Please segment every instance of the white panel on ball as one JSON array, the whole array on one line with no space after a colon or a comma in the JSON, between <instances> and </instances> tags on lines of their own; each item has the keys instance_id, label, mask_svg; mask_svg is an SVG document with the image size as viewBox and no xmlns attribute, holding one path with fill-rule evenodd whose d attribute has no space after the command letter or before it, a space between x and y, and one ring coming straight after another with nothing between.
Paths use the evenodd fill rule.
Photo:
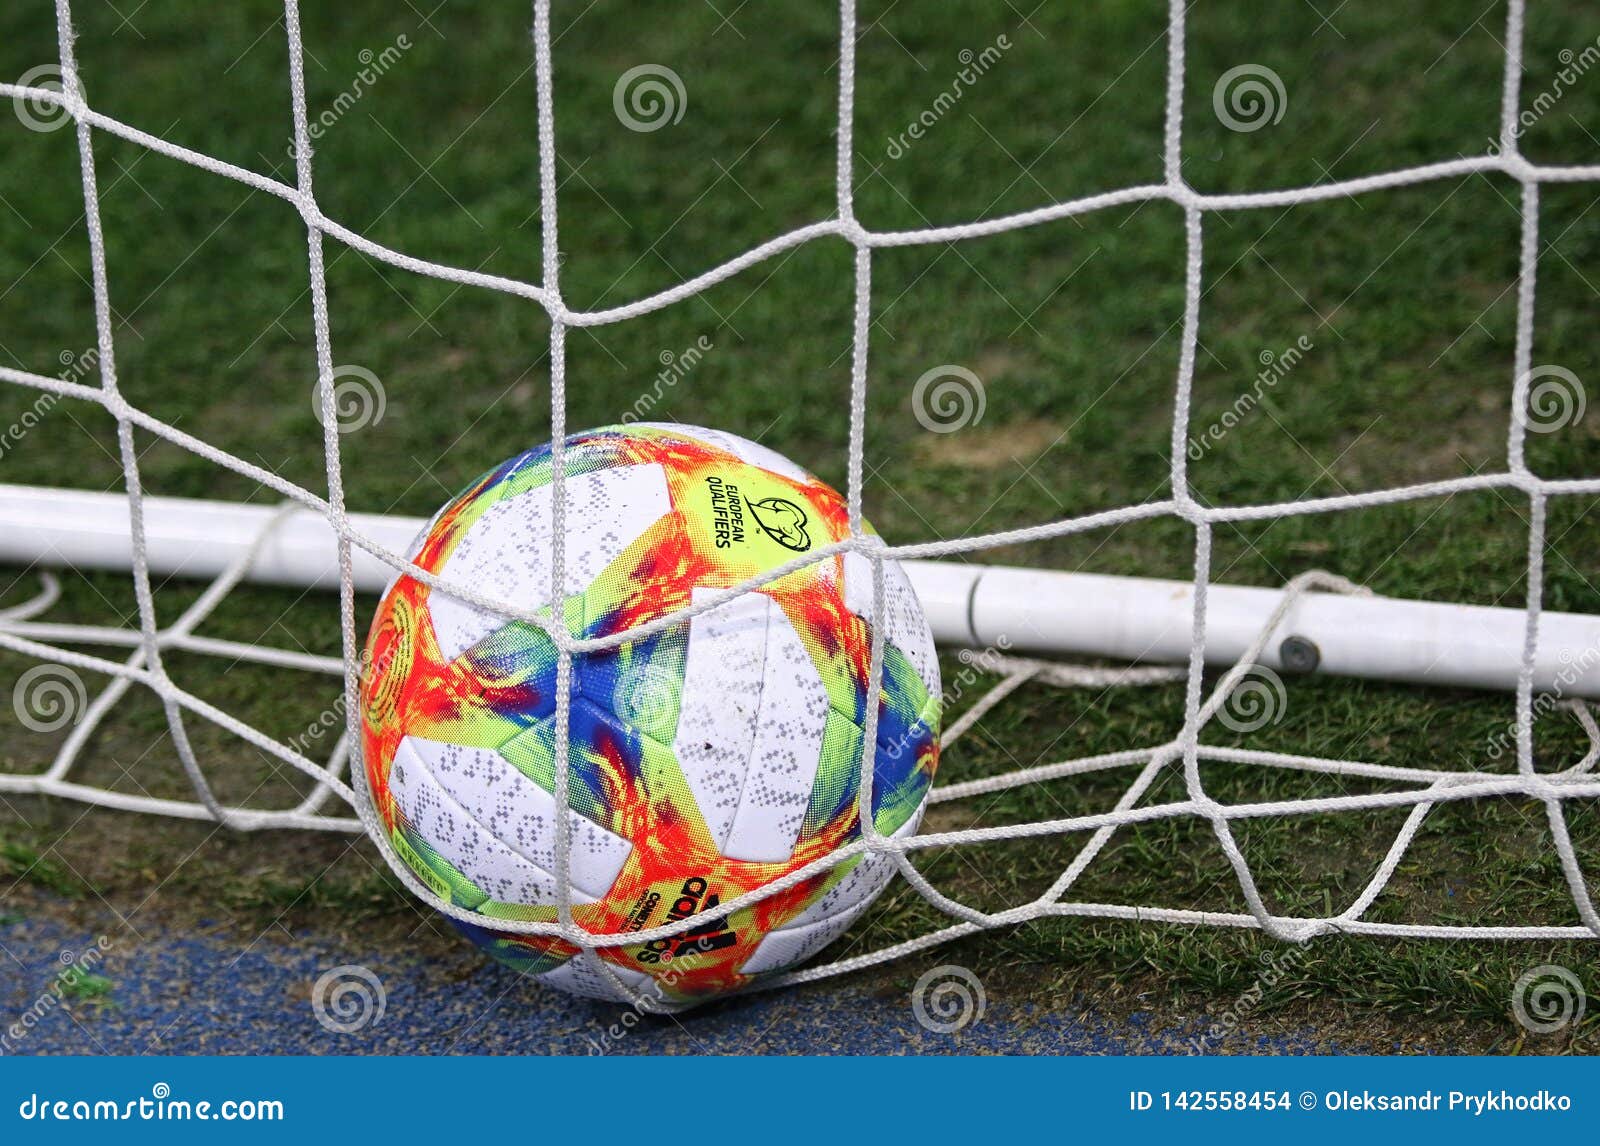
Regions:
<instances>
[{"instance_id":1,"label":"white panel on ball","mask_svg":"<svg viewBox=\"0 0 1600 1146\"><path fill-rule=\"evenodd\" d=\"M830 701L815 664L783 610L769 600L765 661L762 674L754 745L737 810L722 852L729 858L755 862L780 862L790 859L815 785Z\"/></svg>"},{"instance_id":2,"label":"white panel on ball","mask_svg":"<svg viewBox=\"0 0 1600 1146\"><path fill-rule=\"evenodd\" d=\"M766 655L769 601L758 594L746 594L691 619L680 706L673 751L711 836L721 848L732 829L753 750L762 695L762 671ZM690 599L699 604L712 591L696 588Z\"/></svg>"},{"instance_id":3,"label":"white panel on ball","mask_svg":"<svg viewBox=\"0 0 1600 1146\"><path fill-rule=\"evenodd\" d=\"M552 580L552 486L546 486L494 503L468 530L439 572L447 580L470 586L488 597L532 609L549 605ZM613 468L566 477L565 560L564 594L583 592L630 544L673 509L664 471L656 464ZM504 624L503 618L436 591L429 606L436 636L445 658L453 659Z\"/></svg>"},{"instance_id":4,"label":"white panel on ball","mask_svg":"<svg viewBox=\"0 0 1600 1146\"><path fill-rule=\"evenodd\" d=\"M827 694L813 662L783 611L765 596L752 592L691 619L680 715L673 750L710 833L727 858L756 862L779 862L790 858L814 787L829 706ZM702 600L708 591L695 590L693 600Z\"/></svg>"},{"instance_id":5,"label":"white panel on ball","mask_svg":"<svg viewBox=\"0 0 1600 1146\"><path fill-rule=\"evenodd\" d=\"M437 851L485 892L500 902L519 904L555 904L555 797L493 750L449 744L408 735L398 748L389 784L403 812ZM571 880L575 902L590 902L609 891L632 851L632 844L574 812L570 812Z\"/></svg>"},{"instance_id":6,"label":"white panel on ball","mask_svg":"<svg viewBox=\"0 0 1600 1146\"><path fill-rule=\"evenodd\" d=\"M630 1001L630 995L620 992L601 966L599 956L585 949L557 968L536 976L541 982L570 994L598 1000L623 1002ZM622 980L632 992L636 992L650 980L650 975L609 962L608 968Z\"/></svg>"}]
</instances>

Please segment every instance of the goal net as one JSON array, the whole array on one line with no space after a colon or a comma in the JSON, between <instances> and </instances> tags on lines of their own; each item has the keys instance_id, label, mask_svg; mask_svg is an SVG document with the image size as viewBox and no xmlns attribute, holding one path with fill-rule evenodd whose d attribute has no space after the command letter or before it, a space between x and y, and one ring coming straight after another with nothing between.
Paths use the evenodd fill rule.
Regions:
<instances>
[{"instance_id":1,"label":"goal net","mask_svg":"<svg viewBox=\"0 0 1600 1146\"><path fill-rule=\"evenodd\" d=\"M1545 525L1551 500L1600 493L1600 477L1544 479L1526 463L1525 436L1553 402L1582 402L1582 387L1535 364L1533 341L1543 185L1600 181L1600 166L1540 166L1518 152L1524 2L1509 2L1498 142L1486 154L1313 186L1232 194L1201 194L1181 173L1186 4L1172 0L1166 40L1164 179L1003 217L911 231L872 231L853 212L856 5L840 3L836 213L765 242L672 288L609 309L575 310L563 302L557 204L556 76L547 0L534 5L543 276L524 281L419 259L354 232L318 208L297 0L285 1L295 165L292 184L219 160L94 110L75 59L70 3L56 0L60 84L0 84L0 96L73 122L80 157L96 319L96 380L0 366L0 380L58 400L103 407L117 424L126 494L100 495L12 486L0 488L0 557L17 563L127 569L138 601L138 624L123 628L51 622L58 584L45 572L36 598L0 614L0 646L33 660L14 693L38 723L69 730L43 771L0 772L0 795L42 795L135 812L215 821L231 828L367 832L401 883L439 911L470 921L475 915L440 899L401 862L362 798L363 768L352 766L362 641L356 599L402 570L483 609L544 627L559 650L560 682L571 682L573 658L628 638L581 641L522 602L497 601L413 567L401 556L417 522L354 513L344 496L338 406L344 397L332 345L324 251L330 240L409 273L528 300L550 316L550 389L556 512L563 506L562 438L568 433L566 343L572 330L622 322L677 304L788 250L826 237L854 248L855 291L848 464L849 541L796 560L794 567L850 550L873 563L906 562L942 643L963 649L964 678L989 682L975 701L963 695L942 736L947 749L993 721L1022 689L1183 685L1183 721L1175 737L1110 753L1057 760L934 788L933 804L952 804L1048 782L1115 774L1121 795L1093 813L884 838L864 816L864 838L778 883L721 905L733 912L866 850L892 855L905 882L949 921L918 938L788 973L773 984L833 976L979 931L1062 915L1243 928L1298 942L1329 933L1400 937L1570 939L1600 936L1600 917L1566 821L1571 802L1600 798L1600 727L1586 701L1600 697L1600 619L1543 610ZM1493 172L1520 186L1521 234L1514 371L1505 381L1505 466L1492 473L1278 503L1209 508L1195 496L1187 471L1206 234L1215 216L1361 195ZM884 544L863 527L873 260L885 248L951 243L1155 200L1177 205L1185 221L1184 303L1167 490L1160 499L1026 528L909 545ZM142 409L120 390L93 137L102 132L288 202L304 219L327 487L310 490ZM1528 506L1526 603L1501 609L1379 599L1339 576L1309 573L1273 589L1212 584L1213 532L1225 524L1330 514L1491 488ZM1407 766L1205 743L1201 734L1215 722L1250 733L1308 671L1503 690L1509 695L1506 749L1463 767ZM1486 925L1383 921L1370 916L1430 813L1445 805L1512 798L1541 805L1578 922L1529 919ZM1239 837L1245 823L1384 811L1403 813L1402 825L1355 895L1319 914L1272 911ZM1204 824L1214 836L1246 909L1214 912L1156 902L1100 902L1078 892L1120 833L1142 823L1182 819ZM344 728L328 753L269 735L176 683L164 666L179 653L322 675ZM965 560L995 548L1161 518L1182 522L1194 538L1191 582L1147 582L985 566ZM173 800L115 790L76 779L95 732L124 698L142 689L157 697L194 798ZM336 589L342 657L206 637L203 625L228 595L250 580ZM999 909L973 907L938 889L914 861L922 849L982 850L1045 836L1079 841L1072 859L1041 894ZM309 794L289 808L230 804L217 797L189 731L208 721L310 778ZM278 509L155 498L143 494L134 431L161 438L282 495ZM690 930L692 919L626 935L590 934L571 920L569 827L558 816L558 923L491 922L499 930L562 938L585 949L651 941ZM1346 794L1224 801L1207 791L1207 765L1349 780ZM1556 767L1536 767L1533 724L1550 711L1581 729L1585 750ZM212 574L210 586L170 624L158 621L151 578L178 570ZM689 618L755 587L755 582L702 600L649 629ZM565 797L567 737L557 733L557 800ZM563 552L556 545L553 589L565 582ZM565 729L571 701L561 689L557 725ZM876 634L873 666L881 671L882 633ZM84 679L110 681L89 697ZM870 794L870 753L860 790Z\"/></svg>"}]
</instances>

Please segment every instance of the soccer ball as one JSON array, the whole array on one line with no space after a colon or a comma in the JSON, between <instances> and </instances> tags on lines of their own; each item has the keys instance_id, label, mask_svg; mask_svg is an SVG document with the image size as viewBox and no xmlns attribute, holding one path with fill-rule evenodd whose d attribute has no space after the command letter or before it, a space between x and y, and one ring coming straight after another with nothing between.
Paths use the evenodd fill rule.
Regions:
<instances>
[{"instance_id":1,"label":"soccer ball","mask_svg":"<svg viewBox=\"0 0 1600 1146\"><path fill-rule=\"evenodd\" d=\"M570 892L575 922L594 933L626 935L692 916L704 922L669 938L589 949L463 922L456 925L492 956L573 994L622 1000L655 995L668 1004L704 1000L797 965L834 940L864 911L896 870L891 855L866 852L730 915L719 905L776 880L859 838L859 786L874 617L873 568L867 557L834 554L643 639L573 657L569 738ZM485 611L405 575L390 584L371 626L361 687L365 766L371 800L398 855L442 899L492 919L550 921L557 919L555 770L556 650L544 629ZM639 423L579 433L566 440L564 621L574 637L601 638L651 621L848 536L847 506L837 492L772 450L726 433L690 426ZM490 599L552 612L552 456L548 444L517 456L479 479L438 513L406 554L420 567ZM885 561L885 650L874 759L873 814L878 832L899 838L916 831L936 766L940 684L931 633L903 569Z\"/></svg>"}]
</instances>

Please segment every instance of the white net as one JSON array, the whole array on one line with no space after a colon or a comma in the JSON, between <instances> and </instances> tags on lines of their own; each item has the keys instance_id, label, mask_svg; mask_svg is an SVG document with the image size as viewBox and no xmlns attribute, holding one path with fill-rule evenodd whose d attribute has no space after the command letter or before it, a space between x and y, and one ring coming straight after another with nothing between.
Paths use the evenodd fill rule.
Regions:
<instances>
[{"instance_id":1,"label":"white net","mask_svg":"<svg viewBox=\"0 0 1600 1146\"><path fill-rule=\"evenodd\" d=\"M567 430L565 343L569 329L616 323L679 303L781 252L822 237L843 238L855 250L855 298L847 494L852 537L792 562L785 571L850 550L873 561L879 615L883 615L882 559L947 557L1160 517L1178 518L1194 531L1193 626L1188 665L1171 669L1091 669L990 654L982 663L1002 680L944 732L944 745L955 743L1019 687L1185 682L1184 723L1175 739L1152 746L1047 764L936 789L931 801L944 803L1067 777L1121 773L1131 777L1114 805L1096 814L888 839L863 815L864 838L768 887L721 905L732 913L865 851L890 854L909 885L953 922L918 939L777 977L769 986L841 974L978 931L1056 915L1253 928L1297 942L1327 933L1420 937L1566 939L1600 936L1600 920L1566 824L1565 804L1599 797L1600 726L1583 703L1563 702L1588 737L1582 758L1558 771L1536 771L1533 744L1547 506L1551 498L1600 493L1600 478L1548 480L1531 471L1523 454L1530 410L1540 187L1600 180L1600 166L1537 166L1517 150L1524 2L1509 3L1499 139L1491 153L1310 187L1223 195L1200 194L1181 175L1186 5L1173 0L1169 14L1163 181L1081 198L987 221L901 232L872 232L856 219L852 203L856 22L852 0L840 4L836 215L781 235L671 289L605 310L571 310L561 296L549 0L537 0L534 25L544 275L525 282L418 259L369 240L321 213L315 194L298 4L285 3L296 155L293 186L169 142L89 107L74 55L70 4L56 0L61 90L0 83L0 95L70 115L77 130L97 323L98 386L0 367L5 382L104 407L116 420L132 526L132 573L140 620L136 630L39 621L57 597L49 575L38 598L0 615L0 646L38 660L36 689L62 688L52 666L106 676L112 682L84 708L49 768L39 774L0 775L0 793L47 795L132 811L213 820L231 827L367 831L399 879L419 898L457 919L474 916L435 897L398 859L362 797L363 769L350 767L360 649L351 566L353 546L481 608L544 627L558 649L556 801L567 801L567 737L573 657L643 637L746 592L772 573L648 625L605 639L579 640L524 605L495 601L418 569L362 532L346 513L323 254L329 238L407 272L529 299L548 313L556 531L552 593L564 583L562 442ZM1270 504L1209 508L1193 497L1187 474L1190 405L1201 311L1206 216L1350 197L1473 174L1500 173L1521 186L1521 238L1514 373L1509 382L1506 466L1500 471L1359 493ZM1176 204L1186 220L1185 302L1171 439L1170 492L1159 500L1027 528L914 545L889 546L864 532L862 514L873 259L880 248L955 242L1151 200ZM1203 686L1213 531L1219 524L1338 512L1490 488L1528 501L1529 517L1525 639L1516 692L1515 770L1416 768L1201 744L1201 732L1251 676L1296 597L1309 590L1352 592L1356 586L1320 573L1296 578L1244 657L1208 691ZM327 477L325 497L206 442L130 403L120 392L92 138L99 131L285 200L305 222ZM250 571L247 554L168 626L158 623L147 558L136 428L254 480L287 498L279 523L294 514L319 514L339 538L341 659L202 637L196 630ZM1367 919L1430 812L1444 803L1510 796L1541 803L1579 922L1464 927ZM1328 914L1285 916L1270 911L1235 832L1241 821L1403 809L1403 826L1356 896ZM1118 832L1138 823L1184 818L1210 825L1248 910L1219 912L1073 899L1073 891ZM176 685L163 661L177 651L342 677L346 735L322 764ZM977 910L938 891L910 860L919 848L968 848L1045 835L1083 838L1075 857L1042 894L1000 911ZM94 731L136 686L157 695L195 800L167 800L95 787L71 779ZM226 806L215 796L185 728L195 719L214 723L313 779L311 792L292 809ZM1209 795L1201 777L1203 761L1379 782L1385 790L1327 797L1226 804ZM562 938L585 949L645 942L688 931L692 919L625 935L593 935L574 924L570 898L570 824L557 817L558 923L492 922L495 929ZM1181 773L1183 797L1149 802L1159 780ZM127 649L120 661L72 650L87 644ZM883 670L883 627L874 625L872 679ZM861 801L870 807L873 760L863 754ZM875 744L876 705L868 705L864 744ZM328 812L335 796L358 815Z\"/></svg>"}]
</instances>

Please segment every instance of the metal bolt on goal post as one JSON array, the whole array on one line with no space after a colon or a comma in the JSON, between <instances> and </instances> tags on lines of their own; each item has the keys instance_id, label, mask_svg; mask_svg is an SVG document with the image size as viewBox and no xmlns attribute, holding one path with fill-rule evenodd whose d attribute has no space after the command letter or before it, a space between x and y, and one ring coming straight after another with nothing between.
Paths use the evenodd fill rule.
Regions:
<instances>
[{"instance_id":1,"label":"metal bolt on goal post","mask_svg":"<svg viewBox=\"0 0 1600 1146\"><path fill-rule=\"evenodd\" d=\"M1321 653L1314 641L1302 636L1292 635L1285 638L1281 643L1278 651L1279 659L1286 671L1297 674L1309 674L1316 670L1321 660Z\"/></svg>"}]
</instances>

